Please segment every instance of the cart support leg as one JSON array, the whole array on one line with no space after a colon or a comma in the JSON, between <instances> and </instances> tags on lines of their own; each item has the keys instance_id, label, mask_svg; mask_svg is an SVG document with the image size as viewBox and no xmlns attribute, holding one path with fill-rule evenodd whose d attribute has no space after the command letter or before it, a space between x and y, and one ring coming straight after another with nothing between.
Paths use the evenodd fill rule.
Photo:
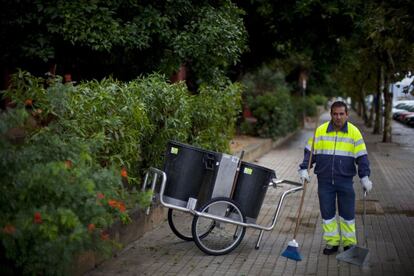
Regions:
<instances>
[{"instance_id":1,"label":"cart support leg","mask_svg":"<svg viewBox=\"0 0 414 276\"><path fill-rule=\"evenodd\" d=\"M151 190L153 191L155 190L156 182L157 184L158 174L154 173L156 174L153 174L153 179L151 187ZM146 215L149 215L150 211L150 207L148 207L146 211Z\"/></svg>"},{"instance_id":2,"label":"cart support leg","mask_svg":"<svg viewBox=\"0 0 414 276\"><path fill-rule=\"evenodd\" d=\"M260 230L259 236L256 243L255 249L259 249L261 240L263 236L264 230Z\"/></svg>"}]
</instances>

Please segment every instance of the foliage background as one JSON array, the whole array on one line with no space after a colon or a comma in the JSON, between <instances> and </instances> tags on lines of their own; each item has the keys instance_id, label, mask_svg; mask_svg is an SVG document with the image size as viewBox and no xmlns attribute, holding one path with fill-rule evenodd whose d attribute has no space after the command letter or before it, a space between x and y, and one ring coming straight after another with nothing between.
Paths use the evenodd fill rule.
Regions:
<instances>
[{"instance_id":1,"label":"foliage background","mask_svg":"<svg viewBox=\"0 0 414 276\"><path fill-rule=\"evenodd\" d=\"M2 246L6 259L12 260L14 268L25 274L35 274L56 275L68 273L73 256L82 251L91 249L110 254L113 244L108 238L106 230L116 218L125 223L129 222L128 210L148 204L148 197L139 193L143 173L150 166L161 167L167 141L171 139L194 144L222 152L228 152L235 125L236 117L240 109L241 85L223 82L220 86L204 86L199 95L192 95L183 83L169 84L162 75L155 74L127 82L123 82L109 78L98 81L85 81L78 85L62 84L61 78L43 79L22 71L13 76L13 81L6 94L15 102L15 108L0 113L0 192L1 216L0 221Z\"/></svg>"},{"instance_id":2,"label":"foliage background","mask_svg":"<svg viewBox=\"0 0 414 276\"><path fill-rule=\"evenodd\" d=\"M72 73L75 79L100 79L112 74L116 79L130 80L143 73L151 73L156 71L169 76L178 69L181 64L188 64L192 71L188 76L196 87L199 81L214 82L217 77L222 77L229 67L239 61L241 55L246 49L247 34L242 19L243 11L229 0L211 1L204 0L200 1L183 0L171 1L110 1L106 0L84 1L80 0L68 1L23 0L21 1L5 1L0 12L1 23L0 40L6 42L0 45L0 63L11 69L22 68L35 73L43 73L49 70L48 65L57 65L57 74Z\"/></svg>"}]
</instances>

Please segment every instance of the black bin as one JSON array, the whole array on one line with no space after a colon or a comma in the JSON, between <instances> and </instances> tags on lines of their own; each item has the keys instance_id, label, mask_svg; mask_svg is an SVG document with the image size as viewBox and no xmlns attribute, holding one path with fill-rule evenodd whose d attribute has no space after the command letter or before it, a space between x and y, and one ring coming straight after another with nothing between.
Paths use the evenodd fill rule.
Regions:
<instances>
[{"instance_id":1,"label":"black bin","mask_svg":"<svg viewBox=\"0 0 414 276\"><path fill-rule=\"evenodd\" d=\"M169 141L165 157L164 170L167 176L167 181L164 193L164 201L171 204L185 207L190 197L197 199L197 206L199 206L211 198L221 156L221 154L216 152L206 150L174 141Z\"/></svg>"},{"instance_id":2,"label":"black bin","mask_svg":"<svg viewBox=\"0 0 414 276\"><path fill-rule=\"evenodd\" d=\"M241 209L244 213L248 222L255 222L259 214L267 189L272 178L276 178L275 171L270 169L246 162L242 161L233 197L234 200L239 203Z\"/></svg>"}]
</instances>

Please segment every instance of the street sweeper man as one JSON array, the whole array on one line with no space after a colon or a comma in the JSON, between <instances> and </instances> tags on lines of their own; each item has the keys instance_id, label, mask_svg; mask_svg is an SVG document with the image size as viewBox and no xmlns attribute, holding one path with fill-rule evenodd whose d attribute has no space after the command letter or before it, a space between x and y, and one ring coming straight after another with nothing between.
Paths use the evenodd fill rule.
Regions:
<instances>
[{"instance_id":1,"label":"street sweeper man","mask_svg":"<svg viewBox=\"0 0 414 276\"><path fill-rule=\"evenodd\" d=\"M338 251L341 239L340 234L342 237L342 243L345 251L357 243L355 229L355 193L353 187L353 178L357 172L364 190L368 192L372 189L372 183L369 178L370 174L369 162L365 144L359 129L348 121L348 111L347 106L344 102L338 101L332 104L330 113L331 120L319 126L314 133L315 142L312 143L313 137L310 138L305 148L304 159L298 172L302 181L311 181L307 170L313 144L313 148L312 165L315 164L314 172L317 176L318 184L318 191L320 210L322 218L323 238L326 242L326 246L323 251L323 254L330 255ZM336 217L336 198L338 201L339 223L340 232L338 229L338 223ZM358 170L355 169L358 164Z\"/></svg>"}]
</instances>

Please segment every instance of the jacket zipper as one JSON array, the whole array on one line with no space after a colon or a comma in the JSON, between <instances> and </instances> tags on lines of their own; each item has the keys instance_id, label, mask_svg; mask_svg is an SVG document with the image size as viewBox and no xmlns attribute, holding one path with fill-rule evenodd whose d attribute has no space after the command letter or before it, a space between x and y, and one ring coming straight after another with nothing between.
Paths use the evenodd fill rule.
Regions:
<instances>
[{"instance_id":1,"label":"jacket zipper","mask_svg":"<svg viewBox=\"0 0 414 276\"><path fill-rule=\"evenodd\" d=\"M335 184L334 179L334 163L336 151L336 145L338 132L336 130L336 133L334 145L333 159L332 162L332 185L334 185Z\"/></svg>"}]
</instances>

